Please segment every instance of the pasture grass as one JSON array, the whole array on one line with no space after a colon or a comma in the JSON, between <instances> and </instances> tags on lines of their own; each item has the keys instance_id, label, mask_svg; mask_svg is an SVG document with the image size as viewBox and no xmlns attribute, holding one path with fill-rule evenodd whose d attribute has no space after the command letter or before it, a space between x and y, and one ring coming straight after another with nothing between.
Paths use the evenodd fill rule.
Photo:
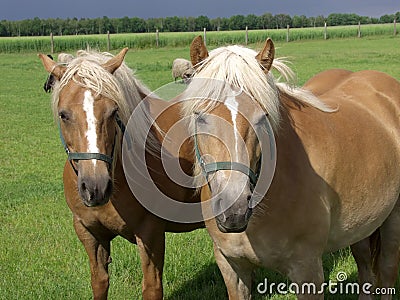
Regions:
<instances>
[{"instance_id":1,"label":"pasture grass","mask_svg":"<svg viewBox=\"0 0 400 300\"><path fill-rule=\"evenodd\" d=\"M72 217L63 197L62 172L65 157L51 113L49 95L44 94L42 87L47 75L34 52L18 54L0 54L0 155L0 242L0 299L91 299L90 276L86 253L75 235L72 225ZM293 67L299 77L299 85L303 83L314 74L325 69L337 67L353 70L374 69L386 72L400 80L400 66L397 62L400 55L399 39L389 37L284 43L277 42L277 56L288 56L293 63ZM222 278L213 258L211 242L206 230L198 230L190 233L180 234L167 234L167 242L164 281L166 299L226 299L226 293ZM141 299L141 273L139 256L135 247L121 238L116 238L112 243L112 253L110 299ZM172 81L171 68L172 60L177 57L189 58L189 47L143 49L135 49L128 52L126 59L128 65L137 70L137 76L152 89ZM346 271L349 282L356 282L356 267L348 249L324 256L324 268L325 278L334 280L338 271ZM286 278L272 271L260 270L256 273L256 284L267 278L271 282L287 282ZM256 299L295 299L287 295L258 295L254 293ZM327 295L326 299L357 299L356 295ZM261 42L250 46L260 50Z\"/></svg>"}]
</instances>

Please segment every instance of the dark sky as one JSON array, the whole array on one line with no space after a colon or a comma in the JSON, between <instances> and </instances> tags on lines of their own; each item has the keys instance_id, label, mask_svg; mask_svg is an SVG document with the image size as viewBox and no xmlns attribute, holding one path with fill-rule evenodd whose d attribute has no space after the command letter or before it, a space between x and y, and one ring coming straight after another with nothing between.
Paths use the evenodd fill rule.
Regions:
<instances>
[{"instance_id":1,"label":"dark sky","mask_svg":"<svg viewBox=\"0 0 400 300\"><path fill-rule=\"evenodd\" d=\"M221 17L227 17L237 14L245 15L250 14L260 15L266 12L274 14L281 14L315 16L322 15L326 17L331 13L354 13L364 16L379 17L385 14L393 14L400 11L400 0L394 0L139 0L37 0L0 0L0 20L6 19L11 20L31 19L35 17L44 18L94 18L106 16L110 18L118 18L126 16L144 18L174 16L194 16L205 15L210 18Z\"/></svg>"}]
</instances>

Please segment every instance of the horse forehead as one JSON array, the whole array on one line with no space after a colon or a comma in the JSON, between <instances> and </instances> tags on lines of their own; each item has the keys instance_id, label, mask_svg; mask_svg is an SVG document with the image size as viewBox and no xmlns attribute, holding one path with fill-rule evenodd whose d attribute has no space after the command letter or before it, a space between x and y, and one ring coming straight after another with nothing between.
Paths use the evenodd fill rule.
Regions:
<instances>
[{"instance_id":1,"label":"horse forehead","mask_svg":"<svg viewBox=\"0 0 400 300\"><path fill-rule=\"evenodd\" d=\"M76 83L71 80L61 91L60 94L59 106L69 107L75 111L81 109L79 110L83 110L86 101L86 105L90 104L93 105L94 111L96 113L102 113L111 107L115 106L115 102L101 95L95 94L97 93L87 87L82 86Z\"/></svg>"},{"instance_id":2,"label":"horse forehead","mask_svg":"<svg viewBox=\"0 0 400 300\"><path fill-rule=\"evenodd\" d=\"M70 82L60 91L59 100L59 106L63 106L65 107L70 106L74 106L72 107L78 106L78 107L82 105L85 97L84 95L86 90L88 90L78 84Z\"/></svg>"},{"instance_id":3,"label":"horse forehead","mask_svg":"<svg viewBox=\"0 0 400 300\"><path fill-rule=\"evenodd\" d=\"M228 97L222 102L213 109L211 113L217 115L221 117L231 124L242 125L248 125L257 121L262 114L263 116L263 112L260 108L252 99L252 98L245 94L240 94L242 95Z\"/></svg>"},{"instance_id":4,"label":"horse forehead","mask_svg":"<svg viewBox=\"0 0 400 300\"><path fill-rule=\"evenodd\" d=\"M254 99L247 94L245 93L241 93L241 94L235 97L237 102L239 103L239 109L240 113L248 119L248 121L253 122L252 118L257 118L264 113L263 111L255 99Z\"/></svg>"},{"instance_id":5,"label":"horse forehead","mask_svg":"<svg viewBox=\"0 0 400 300\"><path fill-rule=\"evenodd\" d=\"M221 102L221 103L211 110L211 114L223 119L224 120L232 124L233 123L232 121L231 112L229 108L225 104Z\"/></svg>"}]
</instances>

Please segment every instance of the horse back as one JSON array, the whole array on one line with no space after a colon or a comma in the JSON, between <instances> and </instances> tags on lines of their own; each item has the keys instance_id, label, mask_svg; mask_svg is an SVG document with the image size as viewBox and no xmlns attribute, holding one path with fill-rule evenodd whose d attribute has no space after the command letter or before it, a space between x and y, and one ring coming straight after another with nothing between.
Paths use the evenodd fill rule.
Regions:
<instances>
[{"instance_id":1,"label":"horse back","mask_svg":"<svg viewBox=\"0 0 400 300\"><path fill-rule=\"evenodd\" d=\"M399 130L400 102L400 82L385 73L370 70L357 72L339 69L335 69L322 72L307 81L303 88L309 90L323 101L331 106L338 109L339 114L343 111L353 110L354 115L365 113L372 115L378 120L385 123L388 126L392 126Z\"/></svg>"},{"instance_id":2,"label":"horse back","mask_svg":"<svg viewBox=\"0 0 400 300\"><path fill-rule=\"evenodd\" d=\"M320 73L311 78L304 84L303 88L311 91L315 96L319 96L330 90L338 85L349 76L354 72L342 69L330 69L332 70L327 70Z\"/></svg>"}]
</instances>

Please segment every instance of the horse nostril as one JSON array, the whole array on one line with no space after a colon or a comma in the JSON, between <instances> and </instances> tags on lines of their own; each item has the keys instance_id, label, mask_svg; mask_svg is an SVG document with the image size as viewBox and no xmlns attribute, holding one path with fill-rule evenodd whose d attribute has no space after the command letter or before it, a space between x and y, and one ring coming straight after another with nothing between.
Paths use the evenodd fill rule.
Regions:
<instances>
[{"instance_id":1,"label":"horse nostril","mask_svg":"<svg viewBox=\"0 0 400 300\"><path fill-rule=\"evenodd\" d=\"M247 196L247 208L250 209L254 208L254 202L253 195L251 194Z\"/></svg>"},{"instance_id":2,"label":"horse nostril","mask_svg":"<svg viewBox=\"0 0 400 300\"><path fill-rule=\"evenodd\" d=\"M81 191L84 192L87 190L86 185L83 181L81 184Z\"/></svg>"},{"instance_id":3,"label":"horse nostril","mask_svg":"<svg viewBox=\"0 0 400 300\"><path fill-rule=\"evenodd\" d=\"M91 192L90 187L90 186L85 180L81 179L81 181L79 185L79 193L81 197L84 201L85 202L91 201L91 200L93 197L93 192Z\"/></svg>"}]
</instances>

